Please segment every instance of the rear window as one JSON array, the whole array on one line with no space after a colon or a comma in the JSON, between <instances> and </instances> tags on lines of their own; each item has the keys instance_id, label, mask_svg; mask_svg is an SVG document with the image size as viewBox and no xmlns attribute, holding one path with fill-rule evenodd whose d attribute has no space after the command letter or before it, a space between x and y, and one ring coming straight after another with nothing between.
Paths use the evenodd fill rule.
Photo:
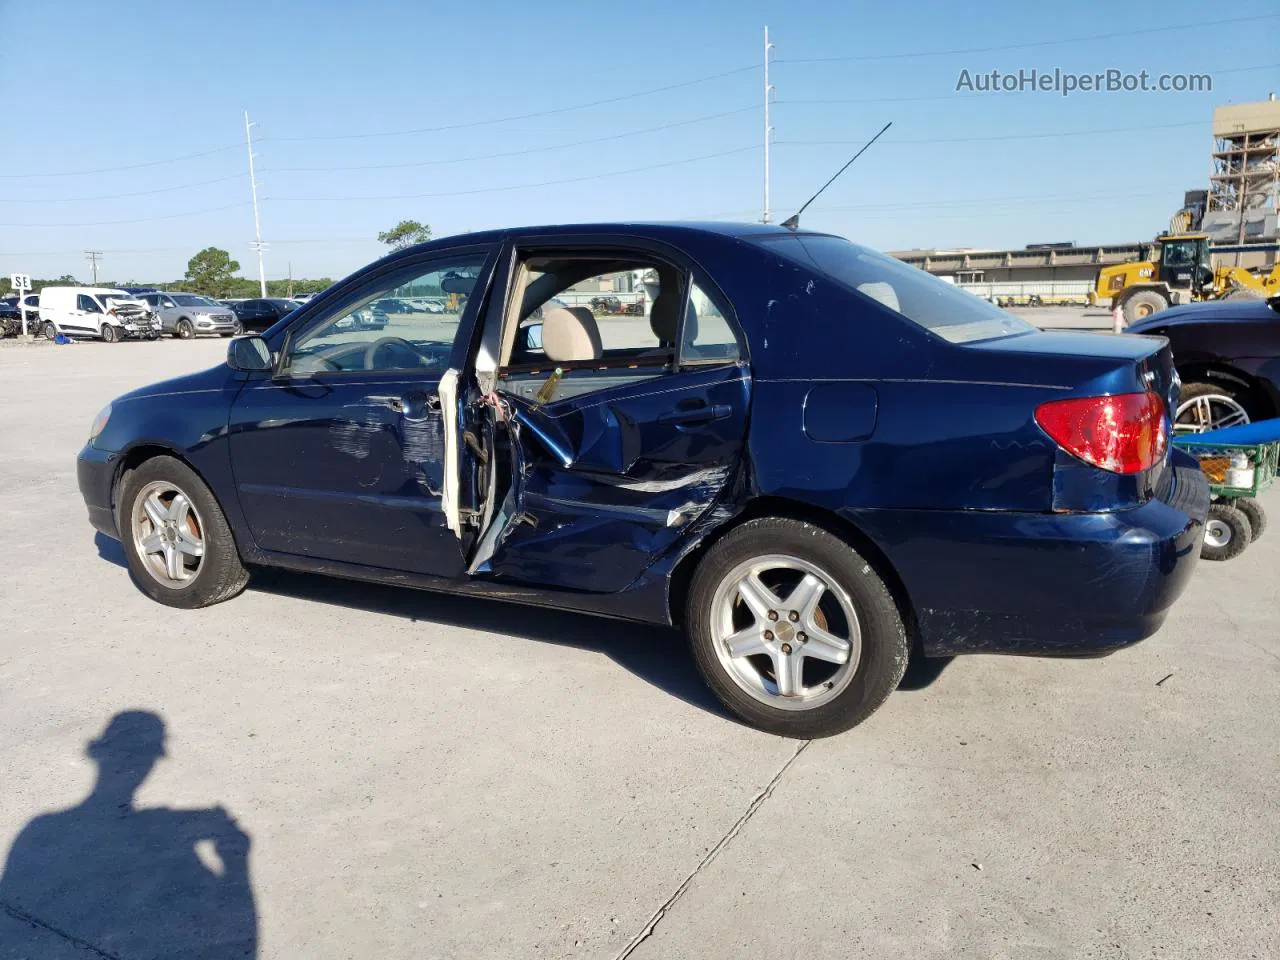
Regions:
<instances>
[{"instance_id":1,"label":"rear window","mask_svg":"<svg viewBox=\"0 0 1280 960\"><path fill-rule=\"evenodd\" d=\"M791 260L817 270L862 296L877 302L910 321L953 343L961 343L1004 337L1034 331L1034 327L1017 317L903 262L837 237L810 235L797 235L757 241Z\"/></svg>"}]
</instances>

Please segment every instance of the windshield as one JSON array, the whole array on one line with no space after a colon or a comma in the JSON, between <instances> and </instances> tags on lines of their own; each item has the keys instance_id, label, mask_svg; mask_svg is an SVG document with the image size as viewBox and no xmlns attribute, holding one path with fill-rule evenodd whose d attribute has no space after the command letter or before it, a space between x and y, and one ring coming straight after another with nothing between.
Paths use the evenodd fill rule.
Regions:
<instances>
[{"instance_id":1,"label":"windshield","mask_svg":"<svg viewBox=\"0 0 1280 960\"><path fill-rule=\"evenodd\" d=\"M837 237L811 235L756 240L794 261L816 269L860 295L873 300L908 320L953 343L961 343L1026 333L1035 330L1033 326L977 297L908 264Z\"/></svg>"},{"instance_id":2,"label":"windshield","mask_svg":"<svg viewBox=\"0 0 1280 960\"><path fill-rule=\"evenodd\" d=\"M175 294L171 297L179 306L191 306L216 307L220 306L210 299L202 296L189 294Z\"/></svg>"}]
</instances>

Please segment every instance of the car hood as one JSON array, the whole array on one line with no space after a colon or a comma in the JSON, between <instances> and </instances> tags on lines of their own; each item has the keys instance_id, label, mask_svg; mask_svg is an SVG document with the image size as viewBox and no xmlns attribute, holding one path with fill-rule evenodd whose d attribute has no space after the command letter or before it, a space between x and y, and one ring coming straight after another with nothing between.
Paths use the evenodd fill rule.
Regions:
<instances>
[{"instance_id":1,"label":"car hood","mask_svg":"<svg viewBox=\"0 0 1280 960\"><path fill-rule=\"evenodd\" d=\"M233 380L233 371L224 363L209 369L158 382L136 389L117 398L113 403L118 404L153 397L165 397L202 392L220 391L237 382Z\"/></svg>"},{"instance_id":2,"label":"car hood","mask_svg":"<svg viewBox=\"0 0 1280 960\"><path fill-rule=\"evenodd\" d=\"M1280 314L1270 307L1264 299L1239 299L1189 304L1168 308L1129 326L1126 332L1139 333L1194 323L1243 322L1280 322Z\"/></svg>"}]
</instances>

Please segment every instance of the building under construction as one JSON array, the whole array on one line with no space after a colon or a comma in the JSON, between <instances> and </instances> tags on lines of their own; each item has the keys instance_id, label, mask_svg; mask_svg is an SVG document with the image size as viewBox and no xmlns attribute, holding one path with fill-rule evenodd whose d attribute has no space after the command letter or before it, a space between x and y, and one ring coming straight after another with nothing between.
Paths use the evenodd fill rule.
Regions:
<instances>
[{"instance_id":1,"label":"building under construction","mask_svg":"<svg viewBox=\"0 0 1280 960\"><path fill-rule=\"evenodd\" d=\"M1273 96L1262 102L1223 106L1214 110L1213 125L1214 141L1206 203L1200 222L1200 230L1210 234L1211 242L1219 244L1239 244L1277 239L1280 192L1280 102Z\"/></svg>"},{"instance_id":2,"label":"building under construction","mask_svg":"<svg viewBox=\"0 0 1280 960\"><path fill-rule=\"evenodd\" d=\"M1265 101L1217 107L1214 112L1208 188L1188 191L1169 224L1170 232L1200 231L1210 234L1214 262L1234 264L1254 270L1269 269L1277 260L1280 246L1280 103L1273 94ZM927 271L967 286L990 285L992 294L1016 284L1026 291L1083 294L1102 266L1150 258L1156 245L1152 239L1109 245L1041 244L1010 250L967 249L922 249L894 252L894 256Z\"/></svg>"}]
</instances>

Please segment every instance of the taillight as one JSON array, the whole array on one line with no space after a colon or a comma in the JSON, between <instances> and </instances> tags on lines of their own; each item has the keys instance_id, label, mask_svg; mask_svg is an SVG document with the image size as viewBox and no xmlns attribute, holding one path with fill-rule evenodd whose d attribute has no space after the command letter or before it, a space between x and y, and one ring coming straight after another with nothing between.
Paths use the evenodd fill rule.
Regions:
<instances>
[{"instance_id":1,"label":"taillight","mask_svg":"<svg viewBox=\"0 0 1280 960\"><path fill-rule=\"evenodd\" d=\"M1156 393L1145 392L1110 396L1075 398L1047 402L1037 407L1035 417L1037 423L1063 450L1088 463L1116 474L1134 474L1149 469L1164 455L1168 439L1164 403Z\"/></svg>"}]
</instances>

